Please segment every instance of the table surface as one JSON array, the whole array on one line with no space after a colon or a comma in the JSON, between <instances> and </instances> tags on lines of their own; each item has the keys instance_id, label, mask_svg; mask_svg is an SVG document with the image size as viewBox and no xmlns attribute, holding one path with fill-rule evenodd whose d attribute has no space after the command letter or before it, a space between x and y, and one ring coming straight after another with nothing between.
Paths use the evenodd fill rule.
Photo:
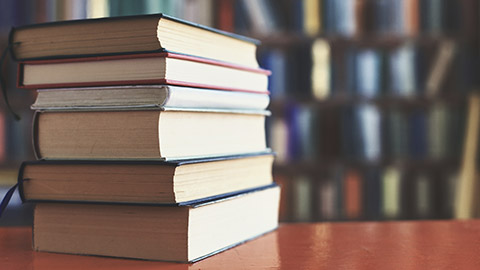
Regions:
<instances>
[{"instance_id":1,"label":"table surface","mask_svg":"<svg viewBox=\"0 0 480 270\"><path fill-rule=\"evenodd\" d=\"M480 220L470 220L466 221L419 221L385 222L283 224L276 231L193 264L184 264L89 256L59 254L31 251L31 229L27 227L10 227L0 228L0 270L19 269L51 270L60 269L113 269L117 270L130 269L333 269L480 269Z\"/></svg>"}]
</instances>

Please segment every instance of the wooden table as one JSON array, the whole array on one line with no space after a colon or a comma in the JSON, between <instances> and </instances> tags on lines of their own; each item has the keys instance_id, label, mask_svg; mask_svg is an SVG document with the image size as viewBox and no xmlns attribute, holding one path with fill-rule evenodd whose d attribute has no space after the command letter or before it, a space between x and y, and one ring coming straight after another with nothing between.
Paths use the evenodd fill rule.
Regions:
<instances>
[{"instance_id":1,"label":"wooden table","mask_svg":"<svg viewBox=\"0 0 480 270\"><path fill-rule=\"evenodd\" d=\"M130 269L378 269L480 269L480 220L469 221L418 221L396 222L332 223L297 224L284 224L276 231L234 248L193 264L183 264L100 257L71 255L36 252L31 251L31 228L0 228L0 270L19 269L51 270L60 269L113 269L117 270Z\"/></svg>"}]
</instances>

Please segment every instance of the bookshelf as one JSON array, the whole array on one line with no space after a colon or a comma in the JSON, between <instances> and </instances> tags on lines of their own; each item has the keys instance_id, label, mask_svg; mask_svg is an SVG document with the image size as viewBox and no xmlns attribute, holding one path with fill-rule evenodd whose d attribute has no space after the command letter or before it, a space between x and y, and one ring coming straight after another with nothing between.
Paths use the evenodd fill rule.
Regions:
<instances>
[{"instance_id":1,"label":"bookshelf","mask_svg":"<svg viewBox=\"0 0 480 270\"><path fill-rule=\"evenodd\" d=\"M262 43L258 55L261 65L273 71L270 81L272 117L267 122L269 144L277 153L277 162L274 167L275 178L283 186L282 221L330 221L453 218L453 194L461 165L468 93L479 86L479 3L475 0L448 1L422 0L280 0L202 0L131 1L83 0L20 1L8 0L0 3L0 49L5 47L10 26L61 20L164 12L173 16L260 39ZM15 171L22 160L32 159L30 136L31 112L28 107L34 100L35 92L15 89L16 64L10 60L4 65L3 74L7 79L11 104L25 119L16 123L3 108L0 117L0 170ZM440 78L428 84L433 72ZM0 186L5 186L13 180L0 180ZM435 71L439 65L446 68ZM449 54L453 42L454 52Z\"/></svg>"},{"instance_id":2,"label":"bookshelf","mask_svg":"<svg viewBox=\"0 0 480 270\"><path fill-rule=\"evenodd\" d=\"M371 1L367 0L337 1L319 1L286 1L283 10L293 9L276 17L286 18L283 24L272 30L273 34L264 38L266 60L263 64L281 63L287 71L276 72L273 64L271 109L274 116L270 124L272 146L279 154L274 172L286 188L284 198L291 209L284 210L283 217L285 221L325 221L416 219L444 219L453 217L454 190L458 184L464 146L466 109L470 93L479 86L475 78L479 65L479 37L478 3L474 1ZM318 25L313 34L306 25L310 20L317 20ZM320 11L313 16L307 11L317 5ZM281 82L282 78L275 78L275 74L289 74L288 79ZM308 208L307 215L301 208Z\"/></svg>"}]
</instances>

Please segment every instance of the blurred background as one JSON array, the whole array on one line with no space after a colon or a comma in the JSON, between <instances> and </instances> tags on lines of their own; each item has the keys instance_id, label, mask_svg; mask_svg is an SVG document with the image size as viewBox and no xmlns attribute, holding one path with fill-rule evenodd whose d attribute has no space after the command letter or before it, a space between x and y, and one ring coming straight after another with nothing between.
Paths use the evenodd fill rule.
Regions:
<instances>
[{"instance_id":1,"label":"blurred background","mask_svg":"<svg viewBox=\"0 0 480 270\"><path fill-rule=\"evenodd\" d=\"M275 180L282 186L281 221L291 222L426 219L455 219L454 201L463 194L457 192L460 181L468 180L470 193L477 189L473 184L478 177L478 128L480 105L475 97L479 93L480 33L479 21L480 7L477 0L164 0L3 0L0 4L0 50L6 49L10 28L21 25L65 20L156 13L164 13L198 23L256 38L263 42L258 51L258 59L262 67L272 70L270 82L272 116L267 121L268 143L277 154L274 170ZM4 99L0 103L0 199L16 181L18 168L23 160L33 159L31 139L31 121L33 113L29 108L35 98L35 91L16 89L16 63L8 57L1 67L1 74L6 80L10 104L23 119L16 122L6 109ZM27 225L32 223L32 205L22 205L16 194L0 222L0 226Z\"/></svg>"}]
</instances>

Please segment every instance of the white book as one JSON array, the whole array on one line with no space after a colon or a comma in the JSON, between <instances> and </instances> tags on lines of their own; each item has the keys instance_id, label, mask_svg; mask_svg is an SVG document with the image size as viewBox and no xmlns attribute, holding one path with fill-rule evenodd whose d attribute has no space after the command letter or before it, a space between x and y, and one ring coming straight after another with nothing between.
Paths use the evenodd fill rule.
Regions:
<instances>
[{"instance_id":1,"label":"white book","mask_svg":"<svg viewBox=\"0 0 480 270\"><path fill-rule=\"evenodd\" d=\"M95 87L82 88L42 89L37 90L37 99L30 109L37 110L48 110L109 109L141 108L188 109L194 108L201 110L207 109L234 110L262 110L266 109L270 101L269 94L260 94L236 91L227 91L195 88L165 85L131 85L129 86Z\"/></svg>"}]
</instances>

